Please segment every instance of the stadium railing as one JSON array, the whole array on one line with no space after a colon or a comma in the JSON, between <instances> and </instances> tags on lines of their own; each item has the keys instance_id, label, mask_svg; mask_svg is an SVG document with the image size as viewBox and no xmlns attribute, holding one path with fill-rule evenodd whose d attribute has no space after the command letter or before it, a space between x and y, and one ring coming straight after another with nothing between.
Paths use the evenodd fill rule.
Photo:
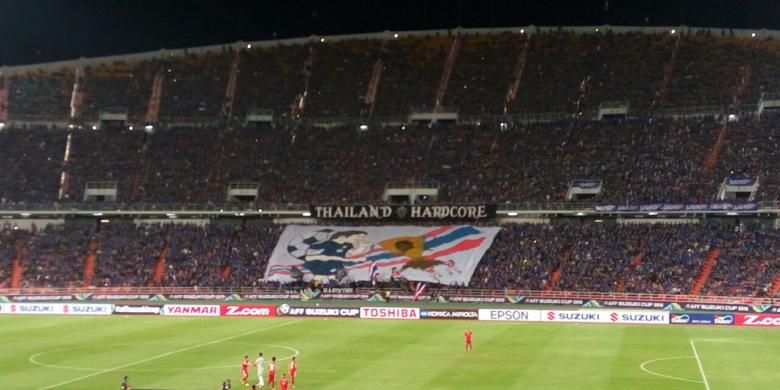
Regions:
<instances>
[{"instance_id":1,"label":"stadium railing","mask_svg":"<svg viewBox=\"0 0 780 390\"><path fill-rule=\"evenodd\" d=\"M477 298L519 296L530 298L555 299L605 300L668 302L683 303L694 302L698 303L719 304L769 305L780 304L780 298L721 296L707 296L691 295L601 292L542 291L522 290L488 290L463 288L449 291L446 287L440 292L445 295ZM299 288L278 287L274 288L258 287L223 288L185 287L125 287L87 288L75 287L73 288L22 288L16 289L0 288L0 295L48 295L81 294L89 293L94 294L220 294L228 295L245 293L258 294L264 293L271 294L283 292L290 293L299 293ZM375 289L361 288L349 289L356 294L369 294L375 292ZM407 290L395 289L385 289L384 291L405 293ZM344 288L336 289L342 293ZM435 287L432 292L437 293Z\"/></svg>"}]
</instances>

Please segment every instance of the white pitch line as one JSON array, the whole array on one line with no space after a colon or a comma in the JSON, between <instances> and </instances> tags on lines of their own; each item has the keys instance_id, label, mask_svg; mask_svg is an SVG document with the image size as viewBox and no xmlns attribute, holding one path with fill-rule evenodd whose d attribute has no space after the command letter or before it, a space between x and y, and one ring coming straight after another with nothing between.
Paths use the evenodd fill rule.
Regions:
<instances>
[{"instance_id":1,"label":"white pitch line","mask_svg":"<svg viewBox=\"0 0 780 390\"><path fill-rule=\"evenodd\" d=\"M159 359L175 354L215 344L235 339L268 330L285 326L300 322L301 320L292 321L272 326L258 329L240 334L196 345L175 350L130 363L103 370L66 381L40 388L39 390L48 390L97 376L107 373L112 372L151 361Z\"/></svg>"},{"instance_id":2,"label":"white pitch line","mask_svg":"<svg viewBox=\"0 0 780 390\"><path fill-rule=\"evenodd\" d=\"M693 340L689 340L689 341L695 356L705 387L706 390L710 390L710 386L709 385L708 380L704 372L702 364L698 353Z\"/></svg>"}]
</instances>

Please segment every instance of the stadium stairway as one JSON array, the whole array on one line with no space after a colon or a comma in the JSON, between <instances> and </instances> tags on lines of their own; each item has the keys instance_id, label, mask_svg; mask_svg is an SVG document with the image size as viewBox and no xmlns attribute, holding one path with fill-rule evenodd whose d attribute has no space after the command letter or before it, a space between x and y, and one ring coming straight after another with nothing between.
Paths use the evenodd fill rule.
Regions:
<instances>
[{"instance_id":1,"label":"stadium stairway","mask_svg":"<svg viewBox=\"0 0 780 390\"><path fill-rule=\"evenodd\" d=\"M12 262L12 266L10 282L10 288L14 289L18 289L20 287L22 278L24 271L24 266L23 266L26 256L27 252L26 243L20 241L15 244L15 254L14 258Z\"/></svg>"},{"instance_id":2,"label":"stadium stairway","mask_svg":"<svg viewBox=\"0 0 780 390\"><path fill-rule=\"evenodd\" d=\"M691 289L689 295L698 295L705 285L713 269L717 262L720 252L720 248L716 247L712 247L709 251L701 267L699 275L697 276Z\"/></svg>"},{"instance_id":3,"label":"stadium stairway","mask_svg":"<svg viewBox=\"0 0 780 390\"><path fill-rule=\"evenodd\" d=\"M523 47L518 56L513 72L512 82L509 86L504 101L503 113L507 114L510 104L515 98L519 89L530 47L530 41L531 37L529 35L524 41Z\"/></svg>"},{"instance_id":4,"label":"stadium stairway","mask_svg":"<svg viewBox=\"0 0 780 390\"><path fill-rule=\"evenodd\" d=\"M543 284L543 291L550 291L554 290L555 286L560 279L561 278L564 266L565 263L573 258L572 248L572 244L567 244L563 251L564 255L560 258L558 264L554 266L550 274L550 278Z\"/></svg>"},{"instance_id":5,"label":"stadium stairway","mask_svg":"<svg viewBox=\"0 0 780 390\"><path fill-rule=\"evenodd\" d=\"M768 296L773 297L780 293L780 272L778 272L775 277L769 291Z\"/></svg>"},{"instance_id":6,"label":"stadium stairway","mask_svg":"<svg viewBox=\"0 0 780 390\"><path fill-rule=\"evenodd\" d=\"M85 262L83 272L83 278L82 287L86 288L91 286L95 271L96 264L97 258L96 253L97 255L98 242L97 237L94 237L89 240L88 245L88 249L87 254L85 258Z\"/></svg>"},{"instance_id":7,"label":"stadium stairway","mask_svg":"<svg viewBox=\"0 0 780 390\"><path fill-rule=\"evenodd\" d=\"M660 82L656 91L654 100L651 104L651 111L656 108L661 106L663 100L668 90L671 79L671 77L675 67L680 48L681 34L676 34L675 40L669 62L664 65L664 71Z\"/></svg>"},{"instance_id":8,"label":"stadium stairway","mask_svg":"<svg viewBox=\"0 0 780 390\"><path fill-rule=\"evenodd\" d=\"M163 245L159 255L156 262L152 278L149 283L150 287L158 286L162 285L165 274L166 259L168 255L169 251L170 233L167 233L163 241Z\"/></svg>"},{"instance_id":9,"label":"stadium stairway","mask_svg":"<svg viewBox=\"0 0 780 390\"><path fill-rule=\"evenodd\" d=\"M436 93L434 105L436 111L438 111L441 107L449 82L459 51L461 44L461 38L456 34L452 39L450 45L447 58L446 59L443 70Z\"/></svg>"},{"instance_id":10,"label":"stadium stairway","mask_svg":"<svg viewBox=\"0 0 780 390\"><path fill-rule=\"evenodd\" d=\"M637 250L632 257L631 263L627 269L619 278L616 283L616 292L624 292L625 280L627 279L633 274L642 262L643 254L645 248L645 244L644 240L640 239Z\"/></svg>"}]
</instances>

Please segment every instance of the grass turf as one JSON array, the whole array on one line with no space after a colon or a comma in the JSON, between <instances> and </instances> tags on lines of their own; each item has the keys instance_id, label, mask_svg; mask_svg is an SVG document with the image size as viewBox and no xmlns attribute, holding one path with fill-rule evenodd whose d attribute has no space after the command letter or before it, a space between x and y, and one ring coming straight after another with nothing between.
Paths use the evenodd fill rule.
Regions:
<instances>
[{"instance_id":1,"label":"grass turf","mask_svg":"<svg viewBox=\"0 0 780 390\"><path fill-rule=\"evenodd\" d=\"M0 389L100 389L118 389L122 376L129 375L134 389L218 389L223 379L231 378L234 389L241 389L238 366L245 353L253 358L262 350L268 362L273 355L282 360L278 366L286 372L289 357L299 350L299 375L296 390L322 389L706 389L690 340L694 341L710 389L776 389L780 379L780 343L777 330L721 327L502 323L469 321L409 321L338 319L291 319L124 317L3 316L0 321L3 342L0 351ZM469 354L463 351L463 330L467 327L473 328L475 350Z\"/></svg>"}]
</instances>

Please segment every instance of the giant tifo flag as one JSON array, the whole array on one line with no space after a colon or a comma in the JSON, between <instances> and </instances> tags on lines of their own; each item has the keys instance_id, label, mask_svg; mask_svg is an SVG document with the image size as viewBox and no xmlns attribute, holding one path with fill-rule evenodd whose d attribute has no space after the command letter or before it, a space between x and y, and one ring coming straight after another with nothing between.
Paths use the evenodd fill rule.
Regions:
<instances>
[{"instance_id":1,"label":"giant tifo flag","mask_svg":"<svg viewBox=\"0 0 780 390\"><path fill-rule=\"evenodd\" d=\"M393 273L409 280L449 284L467 284L480 260L492 243L500 227L478 227L466 225L452 225L436 227L402 226L369 227L317 226L289 225L283 232L271 256L265 276L268 281L291 282L298 278L308 281L312 279L365 281L372 280L372 275L379 280L388 280Z\"/></svg>"}]
</instances>

